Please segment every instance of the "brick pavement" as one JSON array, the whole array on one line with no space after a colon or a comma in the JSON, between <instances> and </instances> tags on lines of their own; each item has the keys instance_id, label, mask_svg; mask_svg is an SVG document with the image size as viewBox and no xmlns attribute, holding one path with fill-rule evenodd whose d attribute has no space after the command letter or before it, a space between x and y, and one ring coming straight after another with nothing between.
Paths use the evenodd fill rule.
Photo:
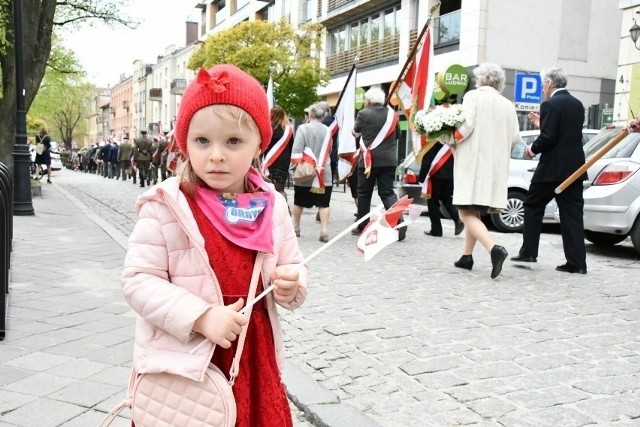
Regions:
<instances>
[{"instance_id":1,"label":"brick pavement","mask_svg":"<svg viewBox=\"0 0 640 427\"><path fill-rule=\"evenodd\" d=\"M367 263L354 251L355 237L347 236L312 262L311 289L306 305L293 313L282 313L288 357L294 375L308 375L329 392L328 399L336 398L384 426L426 426L479 425L526 426L640 425L640 296L637 287L638 257L628 242L605 251L588 245L588 276L555 272L555 265L563 263L561 239L553 230L542 238L539 263L523 266L506 261L502 276L491 281L489 256L479 247L475 249L475 267L470 273L452 267L462 248L462 236L453 236L453 227L445 221L445 238L424 237L429 219L423 218L409 229L407 240L393 245ZM15 380L15 367L3 360L8 357L30 366L30 359L42 353L35 346L46 345L46 355L69 357L68 352L104 354L94 348L97 333L107 334L115 351L110 360L94 360L125 372L122 363L129 351L129 337L118 343L129 329L108 318L113 329L84 331L84 327L48 330L52 324L27 318L41 314L38 299L19 309L28 311L18 331L31 347L0 343L0 427L14 411L6 413L1 395L19 395L30 387ZM130 207L141 190L131 184L61 170L54 178L54 189L44 188L44 197L65 197L57 191L70 193L119 232L127 236L135 220ZM95 266L88 272L107 277L117 271L122 255L112 258L110 248L93 244L93 251L83 250L77 254L77 264ZM333 191L330 235L334 235L353 221L353 205L348 194ZM52 391L28 402L55 402L62 414L67 410L57 390L79 389L78 396L89 398L97 392L82 392L82 379L68 386L63 375ZM300 242L305 255L318 248L319 225L314 221L315 210L304 214ZM327 425L355 424L333 407L307 401L307 407ZM47 231L44 243L53 253L65 240L60 231L73 230L93 214L78 214L68 219L68 229ZM511 254L516 254L522 236L492 233L497 243L504 245ZM102 326L101 311L121 309L115 318L125 318L127 308L121 300L104 306L87 328ZM50 281L46 268L31 279L12 279L28 296L35 280ZM59 338L60 330L81 330L85 336ZM25 259L35 251L24 244L14 262ZM73 324L80 316L72 312L54 314ZM68 298L54 293L43 300L57 302ZM117 291L90 288L98 296ZM82 289L81 275L71 282ZM45 328L34 336L23 331ZM79 276L83 270L79 266L69 277ZM77 298L80 302L63 306L89 303L88 299ZM49 363L41 358L33 360L37 365ZM52 375L49 367L38 374ZM108 409L115 399L97 410ZM48 349L63 346L56 354Z\"/></svg>"}]
</instances>

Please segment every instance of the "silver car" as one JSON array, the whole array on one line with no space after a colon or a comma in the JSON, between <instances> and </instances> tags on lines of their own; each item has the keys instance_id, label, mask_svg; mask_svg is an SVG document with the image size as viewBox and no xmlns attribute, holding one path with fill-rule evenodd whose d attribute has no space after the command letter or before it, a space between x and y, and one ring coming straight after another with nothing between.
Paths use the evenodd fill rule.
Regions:
<instances>
[{"instance_id":1,"label":"silver car","mask_svg":"<svg viewBox=\"0 0 640 427\"><path fill-rule=\"evenodd\" d=\"M585 236L587 240L597 245L609 246L621 242L629 236L636 251L640 253L640 172L640 133L631 133L591 166L588 171L589 179L585 182L584 201L584 220ZM594 155L603 145L589 144L585 148L585 153L588 158ZM608 130L615 135L619 134L620 128Z\"/></svg>"}]
</instances>

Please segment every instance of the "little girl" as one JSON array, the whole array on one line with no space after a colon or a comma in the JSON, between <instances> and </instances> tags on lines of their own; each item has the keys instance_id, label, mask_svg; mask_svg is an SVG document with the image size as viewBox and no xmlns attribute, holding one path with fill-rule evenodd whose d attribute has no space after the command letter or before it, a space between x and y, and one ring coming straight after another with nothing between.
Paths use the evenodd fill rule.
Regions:
<instances>
[{"instance_id":1,"label":"little girl","mask_svg":"<svg viewBox=\"0 0 640 427\"><path fill-rule=\"evenodd\" d=\"M283 342L275 303L290 310L301 306L306 296L307 269L300 265L302 258L285 199L265 182L254 165L271 140L270 114L264 89L255 79L233 65L217 65L207 71L202 68L184 92L180 106L175 133L176 141L185 158L179 177L164 181L140 196L136 204L139 219L130 238L122 277L124 297L137 314L133 368L137 373L168 372L201 381L208 365L211 361L228 376L238 338L249 317L237 312L245 305L257 252L266 253L256 295L273 282L275 289L253 307L233 391L237 405L237 426L292 426L291 414L281 377ZM210 340L193 355L189 352L202 341L204 336Z\"/></svg>"}]
</instances>

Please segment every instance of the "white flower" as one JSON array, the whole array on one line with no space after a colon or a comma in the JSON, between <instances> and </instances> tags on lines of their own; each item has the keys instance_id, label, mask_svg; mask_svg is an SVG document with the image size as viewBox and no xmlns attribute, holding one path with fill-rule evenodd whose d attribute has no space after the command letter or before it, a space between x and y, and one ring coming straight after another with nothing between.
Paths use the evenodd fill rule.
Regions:
<instances>
[{"instance_id":1,"label":"white flower","mask_svg":"<svg viewBox=\"0 0 640 427\"><path fill-rule=\"evenodd\" d=\"M421 134L425 134L446 131L452 131L464 122L464 112L461 105L457 104L451 105L439 105L430 110L421 110L416 113L414 117L414 122L417 132Z\"/></svg>"}]
</instances>

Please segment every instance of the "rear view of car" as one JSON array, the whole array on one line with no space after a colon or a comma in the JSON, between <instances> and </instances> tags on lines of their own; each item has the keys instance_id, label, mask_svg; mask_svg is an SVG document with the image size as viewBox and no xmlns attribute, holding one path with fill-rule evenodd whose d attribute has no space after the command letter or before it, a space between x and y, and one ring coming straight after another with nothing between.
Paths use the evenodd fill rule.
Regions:
<instances>
[{"instance_id":1,"label":"rear view of car","mask_svg":"<svg viewBox=\"0 0 640 427\"><path fill-rule=\"evenodd\" d=\"M594 163L588 171L589 179L585 184L587 187L584 192L584 220L585 236L587 240L597 245L613 245L624 240L629 236L636 251L640 251L640 133L632 133L627 136L599 160ZM587 146L585 151L588 158L598 151L602 146ZM618 134L619 129L613 131Z\"/></svg>"}]
</instances>

